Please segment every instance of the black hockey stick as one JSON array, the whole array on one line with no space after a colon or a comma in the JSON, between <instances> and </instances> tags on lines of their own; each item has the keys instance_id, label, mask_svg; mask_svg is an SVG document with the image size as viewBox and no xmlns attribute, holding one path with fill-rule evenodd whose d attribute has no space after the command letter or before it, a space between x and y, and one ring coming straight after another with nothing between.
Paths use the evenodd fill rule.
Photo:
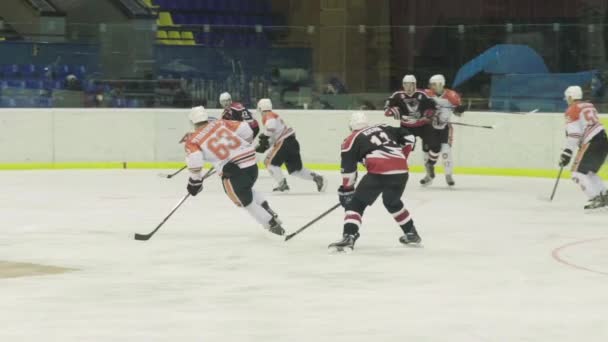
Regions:
<instances>
[{"instance_id":1,"label":"black hockey stick","mask_svg":"<svg viewBox=\"0 0 608 342\"><path fill-rule=\"evenodd\" d=\"M479 125L469 124L457 122L450 122L450 124L455 125L467 127L479 128L490 129L494 129L495 127L496 126L491 126Z\"/></svg>"},{"instance_id":2,"label":"black hockey stick","mask_svg":"<svg viewBox=\"0 0 608 342\"><path fill-rule=\"evenodd\" d=\"M159 176L163 178L167 178L169 179L175 176L187 168L187 164L186 166L184 166L175 172L171 174L159 174Z\"/></svg>"},{"instance_id":3,"label":"black hockey stick","mask_svg":"<svg viewBox=\"0 0 608 342\"><path fill-rule=\"evenodd\" d=\"M166 217L158 224L154 230L147 234L143 234L135 233L134 238L136 240L142 241L146 241L150 239L165 223L179 208L191 195L188 193L182 198ZM203 177L203 180L209 177L215 173L215 171L212 167Z\"/></svg>"},{"instance_id":4,"label":"black hockey stick","mask_svg":"<svg viewBox=\"0 0 608 342\"><path fill-rule=\"evenodd\" d=\"M552 193L550 197L550 201L552 201L556 193L557 188L564 168L564 166L562 166L559 171Z\"/></svg>"},{"instance_id":5,"label":"black hockey stick","mask_svg":"<svg viewBox=\"0 0 608 342\"><path fill-rule=\"evenodd\" d=\"M288 235L285 237L285 241L287 241L291 239L321 219L336 209L341 206L340 202L321 214L311 221L293 233Z\"/></svg>"}]
</instances>

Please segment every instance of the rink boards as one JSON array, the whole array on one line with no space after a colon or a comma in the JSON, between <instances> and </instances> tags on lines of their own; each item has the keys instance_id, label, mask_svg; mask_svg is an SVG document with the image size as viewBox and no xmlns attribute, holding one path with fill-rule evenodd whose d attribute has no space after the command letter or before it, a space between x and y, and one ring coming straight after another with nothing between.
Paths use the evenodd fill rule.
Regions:
<instances>
[{"instance_id":1,"label":"rink boards","mask_svg":"<svg viewBox=\"0 0 608 342\"><path fill-rule=\"evenodd\" d=\"M188 110L159 109L11 109L0 111L0 169L59 169L82 168L110 169L115 168L180 168L183 164L183 146L177 143L185 133L191 129L187 119ZM461 118L454 118L455 121L484 125L496 125L494 130L456 126L454 130L454 160L458 174L467 174L554 177L559 156L564 143L564 122L562 113L550 113L521 115L487 112L468 112ZM339 146L348 133L347 123L350 111L307 110L276 110L295 129L301 143L304 162L311 168L322 170L339 170ZM381 111L371 111L367 114L374 123L397 124L392 118L385 118ZM414 171L422 171L422 153L415 153L411 162ZM219 110L210 110L212 115L219 116ZM608 123L608 116L601 116L604 123Z\"/></svg>"}]
</instances>

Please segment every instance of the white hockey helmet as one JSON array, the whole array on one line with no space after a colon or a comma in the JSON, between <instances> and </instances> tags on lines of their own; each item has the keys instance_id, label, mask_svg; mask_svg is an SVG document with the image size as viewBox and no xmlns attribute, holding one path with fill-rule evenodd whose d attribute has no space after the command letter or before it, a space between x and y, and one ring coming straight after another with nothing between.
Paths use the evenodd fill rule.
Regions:
<instances>
[{"instance_id":1,"label":"white hockey helmet","mask_svg":"<svg viewBox=\"0 0 608 342\"><path fill-rule=\"evenodd\" d=\"M429 85L436 84L440 85L440 87L444 87L446 82L444 76L440 74L435 74L437 75L433 75L429 80Z\"/></svg>"},{"instance_id":2,"label":"white hockey helmet","mask_svg":"<svg viewBox=\"0 0 608 342\"><path fill-rule=\"evenodd\" d=\"M413 75L409 74L404 76L402 82L403 84L408 83L412 83L416 84L417 82L416 77Z\"/></svg>"},{"instance_id":3,"label":"white hockey helmet","mask_svg":"<svg viewBox=\"0 0 608 342\"><path fill-rule=\"evenodd\" d=\"M571 100L579 100L583 98L583 92L581 87L579 86L570 86L565 90L564 95L564 100L568 101L569 97Z\"/></svg>"},{"instance_id":4,"label":"white hockey helmet","mask_svg":"<svg viewBox=\"0 0 608 342\"><path fill-rule=\"evenodd\" d=\"M262 98L264 99L260 99L257 105L257 109L259 112L270 111L272 110L272 104L271 100L267 98Z\"/></svg>"},{"instance_id":5,"label":"white hockey helmet","mask_svg":"<svg viewBox=\"0 0 608 342\"><path fill-rule=\"evenodd\" d=\"M229 106L232 102L231 95L227 92L223 92L225 93L221 93L219 99L220 105L225 108Z\"/></svg>"},{"instance_id":6,"label":"white hockey helmet","mask_svg":"<svg viewBox=\"0 0 608 342\"><path fill-rule=\"evenodd\" d=\"M192 108L189 114L189 118L192 123L196 125L197 124L203 122L209 121L209 116L207 112L203 106L198 106Z\"/></svg>"},{"instance_id":7,"label":"white hockey helmet","mask_svg":"<svg viewBox=\"0 0 608 342\"><path fill-rule=\"evenodd\" d=\"M356 111L351 114L351 116L349 124L351 131L354 131L359 130L365 128L369 126L369 123L367 117L365 113L361 111Z\"/></svg>"}]
</instances>

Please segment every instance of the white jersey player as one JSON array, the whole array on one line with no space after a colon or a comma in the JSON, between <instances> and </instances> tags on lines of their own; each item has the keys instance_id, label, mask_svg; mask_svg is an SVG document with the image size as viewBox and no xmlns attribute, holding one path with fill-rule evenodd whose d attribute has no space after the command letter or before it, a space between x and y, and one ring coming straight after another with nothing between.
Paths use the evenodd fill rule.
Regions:
<instances>
[{"instance_id":1,"label":"white jersey player","mask_svg":"<svg viewBox=\"0 0 608 342\"><path fill-rule=\"evenodd\" d=\"M201 173L205 162L210 162L221 175L225 193L237 206L242 207L259 223L276 235L283 235L284 231L277 216L262 195L253 189L258 176L258 167L256 161L255 151L252 145L253 131L247 122L224 120L209 121L208 115L203 106L192 108L189 118L195 127L195 132L189 135L185 143L187 155L186 162L191 175L188 183L187 190L192 196L196 196L203 188Z\"/></svg>"},{"instance_id":2,"label":"white jersey player","mask_svg":"<svg viewBox=\"0 0 608 342\"><path fill-rule=\"evenodd\" d=\"M285 163L289 174L303 179L313 181L316 185L319 192L325 191L326 182L323 176L317 174L304 167L301 159L299 143L295 136L295 131L285 123L283 119L272 110L272 104L270 99L261 99L258 104L258 110L262 116L262 121L265 128L265 133L260 135L258 145L255 150L262 154L272 146L272 148L265 160L265 164L269 172L279 184L272 190L282 192L290 190L281 168Z\"/></svg>"},{"instance_id":3,"label":"white jersey player","mask_svg":"<svg viewBox=\"0 0 608 342\"><path fill-rule=\"evenodd\" d=\"M566 112L566 131L567 137L565 147L560 157L560 166L564 167L569 164L574 150L579 149L572 168L572 177L575 183L579 184L581 188L589 199L589 203L583 208L587 210L608 207L608 192L606 186L598 174L608 155L608 139L605 128L599 120L598 113L593 104L582 101L583 95L582 89L578 86L572 86L565 89L565 99L569 106Z\"/></svg>"},{"instance_id":4,"label":"white jersey player","mask_svg":"<svg viewBox=\"0 0 608 342\"><path fill-rule=\"evenodd\" d=\"M431 77L429 81L430 89L426 90L427 95L434 100L437 105L436 115L432 119L431 124L435 131L434 138L439 139L441 146L441 154L443 161L446 183L450 186L454 186L455 182L453 176L453 158L452 154L453 132L453 127L449 122L453 113L459 116L464 112L464 106L462 105L460 95L456 92L450 89L445 88L445 79L443 75L438 74ZM422 185L431 185L430 180L425 183L423 178ZM428 152L425 156L425 160L429 159Z\"/></svg>"}]
</instances>

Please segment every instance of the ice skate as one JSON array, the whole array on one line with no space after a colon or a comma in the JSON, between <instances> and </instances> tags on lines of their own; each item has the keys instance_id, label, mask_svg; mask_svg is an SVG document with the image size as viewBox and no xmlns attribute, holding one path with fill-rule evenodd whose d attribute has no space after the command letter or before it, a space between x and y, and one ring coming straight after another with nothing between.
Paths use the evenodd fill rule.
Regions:
<instances>
[{"instance_id":1,"label":"ice skate","mask_svg":"<svg viewBox=\"0 0 608 342\"><path fill-rule=\"evenodd\" d=\"M273 189L273 192L285 192L290 190L290 189L285 178Z\"/></svg>"},{"instance_id":2,"label":"ice skate","mask_svg":"<svg viewBox=\"0 0 608 342\"><path fill-rule=\"evenodd\" d=\"M445 176L446 182L448 186L453 187L455 184L455 182L453 178L453 175L449 174L446 174Z\"/></svg>"},{"instance_id":3,"label":"ice skate","mask_svg":"<svg viewBox=\"0 0 608 342\"><path fill-rule=\"evenodd\" d=\"M344 234L343 239L340 241L333 243L328 246L329 251L340 252L349 252L353 250L354 249L354 245L359 236L358 232L355 234Z\"/></svg>"},{"instance_id":4,"label":"ice skate","mask_svg":"<svg viewBox=\"0 0 608 342\"><path fill-rule=\"evenodd\" d=\"M412 228L411 230L399 238L399 242L403 244L404 245L416 247L416 246L420 246L421 241L421 237L418 234L415 228Z\"/></svg>"},{"instance_id":5,"label":"ice skate","mask_svg":"<svg viewBox=\"0 0 608 342\"><path fill-rule=\"evenodd\" d=\"M261 204L262 208L267 211L278 224L282 224L282 221L278 218L278 214L271 209L267 201L265 201L265 202Z\"/></svg>"},{"instance_id":6,"label":"ice skate","mask_svg":"<svg viewBox=\"0 0 608 342\"><path fill-rule=\"evenodd\" d=\"M434 177L435 179L435 174L434 165L431 164L427 162L425 165L426 171L426 175L421 181L420 179L420 184L424 186L429 186L432 184Z\"/></svg>"},{"instance_id":7,"label":"ice skate","mask_svg":"<svg viewBox=\"0 0 608 342\"><path fill-rule=\"evenodd\" d=\"M599 210L603 210L608 209L608 195L607 193L603 193L599 195L590 200L589 202L584 208L586 212L591 212Z\"/></svg>"},{"instance_id":8,"label":"ice skate","mask_svg":"<svg viewBox=\"0 0 608 342\"><path fill-rule=\"evenodd\" d=\"M315 173L312 173L313 177L313 181L316 183L318 192L324 192L326 188L327 184L327 183L324 177Z\"/></svg>"},{"instance_id":9,"label":"ice skate","mask_svg":"<svg viewBox=\"0 0 608 342\"><path fill-rule=\"evenodd\" d=\"M285 234L285 230L278 221L274 218L270 220L268 230L272 233L277 235L282 236Z\"/></svg>"}]
</instances>

